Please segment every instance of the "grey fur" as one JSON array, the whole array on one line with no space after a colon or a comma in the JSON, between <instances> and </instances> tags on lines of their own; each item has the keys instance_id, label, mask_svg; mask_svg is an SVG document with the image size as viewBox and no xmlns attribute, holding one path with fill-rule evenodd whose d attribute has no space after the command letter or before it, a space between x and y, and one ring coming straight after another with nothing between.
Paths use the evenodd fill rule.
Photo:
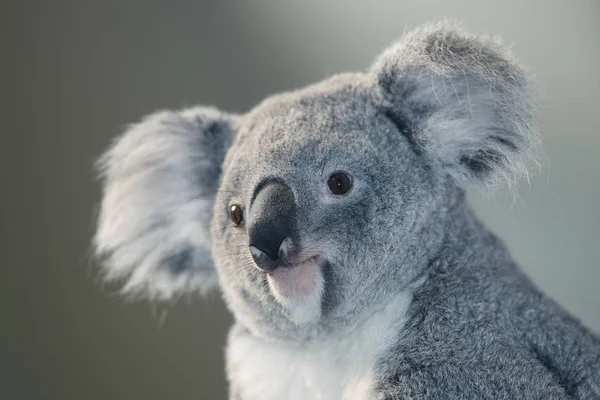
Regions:
<instances>
[{"instance_id":1,"label":"grey fur","mask_svg":"<svg viewBox=\"0 0 600 400\"><path fill-rule=\"evenodd\" d=\"M401 293L413 293L405 319L390 321L398 332L369 372L374 375L373 399L516 399L600 399L600 341L533 286L515 265L502 242L479 223L465 202L464 186L491 186L503 181L511 183L525 174L538 146L533 98L525 74L498 41L470 37L451 24L431 24L406 34L401 41L382 54L367 73L343 74L298 91L273 96L243 116L231 116L206 108L154 114L129 130L103 157L104 196L95 243L99 253L106 256L106 277L125 279L124 291L164 299L179 293L207 289L217 280L237 323L230 335L230 346L245 338L290 346L310 346L353 330L360 323L389 305ZM232 226L227 208L234 203L248 207L254 189L266 179L278 179L291 188L295 201L298 252L325 254L324 285L320 308L313 321L300 322L274 298L265 274L254 266L244 228ZM351 173L355 185L347 197L337 198L326 191L327 176L340 169ZM232 398L246 400L239 367L228 359ZM208 256L209 247L216 269Z\"/></svg>"},{"instance_id":2,"label":"grey fur","mask_svg":"<svg viewBox=\"0 0 600 400\"><path fill-rule=\"evenodd\" d=\"M220 165L232 140L235 117L207 107L198 107L180 112L161 111L145 118L128 129L98 161L98 167L104 180L104 191L97 232L94 240L97 256L102 258L106 280L126 279L122 292L127 295L146 296L152 299L168 299L177 294L197 290L206 290L216 282L213 263L210 257L210 232L207 222L210 218L221 171Z\"/></svg>"},{"instance_id":3,"label":"grey fur","mask_svg":"<svg viewBox=\"0 0 600 400\"><path fill-rule=\"evenodd\" d=\"M458 27L448 23L440 23L422 27L406 34L402 40L381 55L372 68L399 118L407 122L409 131L419 145L426 148L432 160L444 168L462 185L474 182L496 185L506 182L512 184L527 173L528 164L534 161L539 143L535 121L535 98L523 70L516 62L498 38L475 38L458 31Z\"/></svg>"}]
</instances>

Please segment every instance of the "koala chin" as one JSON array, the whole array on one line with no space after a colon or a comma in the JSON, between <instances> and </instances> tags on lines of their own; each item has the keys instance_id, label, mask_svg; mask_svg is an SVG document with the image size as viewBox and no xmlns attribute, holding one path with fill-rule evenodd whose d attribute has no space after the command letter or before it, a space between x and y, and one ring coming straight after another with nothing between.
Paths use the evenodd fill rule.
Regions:
<instances>
[{"instance_id":1,"label":"koala chin","mask_svg":"<svg viewBox=\"0 0 600 400\"><path fill-rule=\"evenodd\" d=\"M324 283L323 275L321 271L321 262L319 256L314 256L299 264L284 268L278 268L267 276L267 280L274 298L282 305L287 312L291 320L295 322L299 325L317 321L321 314L321 306Z\"/></svg>"},{"instance_id":2,"label":"koala chin","mask_svg":"<svg viewBox=\"0 0 600 400\"><path fill-rule=\"evenodd\" d=\"M524 71L498 39L473 37L452 23L421 25L381 54L367 71L337 75L306 88L269 97L243 116L201 106L184 110L155 112L129 127L99 160L103 194L94 245L106 279L122 281L122 294L161 301L218 287L236 320L229 336L226 360L231 399L600 399L600 339L535 287L516 265L504 244L477 219L464 198L469 187L492 188L515 184L535 164L539 141L536 129L535 95Z\"/></svg>"}]
</instances>

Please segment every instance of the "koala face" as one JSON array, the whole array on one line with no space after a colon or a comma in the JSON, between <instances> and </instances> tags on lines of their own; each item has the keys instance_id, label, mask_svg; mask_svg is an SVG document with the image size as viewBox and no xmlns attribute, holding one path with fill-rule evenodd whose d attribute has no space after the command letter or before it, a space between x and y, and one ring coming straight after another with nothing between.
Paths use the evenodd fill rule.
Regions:
<instances>
[{"instance_id":1,"label":"koala face","mask_svg":"<svg viewBox=\"0 0 600 400\"><path fill-rule=\"evenodd\" d=\"M441 227L454 204L463 202L462 189L470 185L489 186L521 176L536 144L533 99L523 72L498 42L470 37L454 26L435 24L418 28L382 54L366 73L342 74L308 88L271 97L245 115L232 115L207 107L153 114L134 126L118 139L100 161L104 190L95 242L107 279L125 280L124 293L165 300L189 291L206 291L218 280L226 300L239 322L259 336L305 339L356 321L359 313L367 313L419 278L446 233Z\"/></svg>"},{"instance_id":2,"label":"koala face","mask_svg":"<svg viewBox=\"0 0 600 400\"><path fill-rule=\"evenodd\" d=\"M381 95L373 86L373 81L362 75L341 75L297 93L280 95L268 100L249 114L240 129L223 166L223 183L216 198L212 228L213 250L221 284L236 316L261 333L303 333L301 326L314 331L316 325L326 329L352 317L366 305L380 301L388 293L386 281L408 283L414 276L415 270L394 265L412 246L409 232L422 224L418 217L426 211L436 190L436 178L381 106Z\"/></svg>"}]
</instances>

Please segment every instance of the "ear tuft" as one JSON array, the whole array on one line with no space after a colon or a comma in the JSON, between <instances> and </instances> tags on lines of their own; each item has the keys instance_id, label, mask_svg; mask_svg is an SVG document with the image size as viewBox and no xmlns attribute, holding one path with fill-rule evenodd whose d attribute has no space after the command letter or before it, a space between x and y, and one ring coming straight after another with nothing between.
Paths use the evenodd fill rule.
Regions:
<instances>
[{"instance_id":1,"label":"ear tuft","mask_svg":"<svg viewBox=\"0 0 600 400\"><path fill-rule=\"evenodd\" d=\"M441 22L420 27L408 33L397 43L383 53L376 61L371 70L385 98L384 108L395 124L400 123L402 129L423 153L461 186L472 184L491 186L504 182L512 184L527 173L527 168L531 162L535 163L539 144L536 126L535 99L525 73L498 39L477 38L464 33L456 23Z\"/></svg>"},{"instance_id":2,"label":"ear tuft","mask_svg":"<svg viewBox=\"0 0 600 400\"><path fill-rule=\"evenodd\" d=\"M234 136L234 125L236 117L222 113L212 108L198 107L177 112L163 111L150 115L128 129L98 161L98 167L103 183L103 194L94 243L96 253L107 281L118 280L124 282L121 290L123 294L159 300L167 300L178 294L194 291L204 292L216 284L216 275L210 253L210 224L215 196L220 180L222 162Z\"/></svg>"}]
</instances>

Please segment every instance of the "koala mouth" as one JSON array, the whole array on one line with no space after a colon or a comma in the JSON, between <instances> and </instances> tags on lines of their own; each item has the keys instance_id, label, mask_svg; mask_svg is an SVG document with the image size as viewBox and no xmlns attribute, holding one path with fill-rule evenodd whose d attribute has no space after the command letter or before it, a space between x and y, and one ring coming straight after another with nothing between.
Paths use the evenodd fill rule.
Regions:
<instances>
[{"instance_id":1,"label":"koala mouth","mask_svg":"<svg viewBox=\"0 0 600 400\"><path fill-rule=\"evenodd\" d=\"M325 263L325 258L319 254L310 257L299 263L290 264L290 266L282 267L276 269L268 273L267 278L271 291L274 297L288 312L290 318L297 323L302 324L316 320L321 314L321 298L324 286L323 274L320 267Z\"/></svg>"},{"instance_id":2,"label":"koala mouth","mask_svg":"<svg viewBox=\"0 0 600 400\"><path fill-rule=\"evenodd\" d=\"M277 289L279 295L286 297L305 296L315 289L317 282L317 274L323 259L322 255L315 255L299 263L283 267L278 268L268 274L269 279Z\"/></svg>"},{"instance_id":3,"label":"koala mouth","mask_svg":"<svg viewBox=\"0 0 600 400\"><path fill-rule=\"evenodd\" d=\"M312 256L299 263L294 264L293 262L288 267L295 268L301 267L307 265L318 264L323 261L323 256L319 254Z\"/></svg>"}]
</instances>

